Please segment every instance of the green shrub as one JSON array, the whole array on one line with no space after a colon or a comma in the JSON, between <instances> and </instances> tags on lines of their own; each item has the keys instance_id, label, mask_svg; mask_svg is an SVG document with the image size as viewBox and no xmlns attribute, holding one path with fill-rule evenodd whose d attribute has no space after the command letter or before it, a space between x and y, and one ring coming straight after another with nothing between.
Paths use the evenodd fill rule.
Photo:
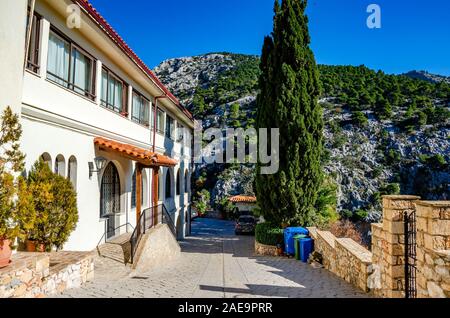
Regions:
<instances>
[{"instance_id":1,"label":"green shrub","mask_svg":"<svg viewBox=\"0 0 450 318\"><path fill-rule=\"evenodd\" d=\"M388 165L394 165L400 162L401 160L401 155L399 151L391 148L392 149L389 149L385 155L385 160Z\"/></svg>"},{"instance_id":2,"label":"green shrub","mask_svg":"<svg viewBox=\"0 0 450 318\"><path fill-rule=\"evenodd\" d=\"M12 243L17 237L24 238L28 228L32 227L35 219L35 214L31 202L31 194L28 190L26 183L22 177L18 176L24 166L24 155L19 149L20 146L19 141L22 133L22 129L19 120L19 116L13 113L9 105L0 116L0 214L0 240L8 239Z\"/></svg>"},{"instance_id":3,"label":"green shrub","mask_svg":"<svg viewBox=\"0 0 450 318\"><path fill-rule=\"evenodd\" d=\"M270 223L269 222L265 222L256 225L255 234L255 240L260 243L263 244L268 245L275 246L278 244L282 244L283 242L283 229L276 227Z\"/></svg>"},{"instance_id":4,"label":"green shrub","mask_svg":"<svg viewBox=\"0 0 450 318\"><path fill-rule=\"evenodd\" d=\"M441 154L429 155L422 154L418 156L421 163L431 168L432 169L441 169L447 165L447 161Z\"/></svg>"},{"instance_id":5,"label":"green shrub","mask_svg":"<svg viewBox=\"0 0 450 318\"><path fill-rule=\"evenodd\" d=\"M400 184L398 183L390 183L379 188L380 195L396 195L400 194L401 189L400 188Z\"/></svg>"},{"instance_id":6,"label":"green shrub","mask_svg":"<svg viewBox=\"0 0 450 318\"><path fill-rule=\"evenodd\" d=\"M54 246L60 250L71 234L75 230L78 219L78 215L76 193L70 180L63 177L52 172L47 164L40 159L33 166L28 177L28 187L32 194L34 209L36 213L36 220L34 226L28 233L28 239L34 240L45 245L48 251Z\"/></svg>"},{"instance_id":7,"label":"green shrub","mask_svg":"<svg viewBox=\"0 0 450 318\"><path fill-rule=\"evenodd\" d=\"M365 114L361 111L356 111L352 113L352 123L357 126L360 127L364 127L368 125L368 119Z\"/></svg>"},{"instance_id":8,"label":"green shrub","mask_svg":"<svg viewBox=\"0 0 450 318\"><path fill-rule=\"evenodd\" d=\"M353 219L356 221L362 221L366 219L368 215L368 212L362 209L357 209L359 210L356 210L353 216Z\"/></svg>"},{"instance_id":9,"label":"green shrub","mask_svg":"<svg viewBox=\"0 0 450 318\"><path fill-rule=\"evenodd\" d=\"M351 211L347 209L342 209L340 213L342 218L346 219L350 219L351 218L353 214L352 211Z\"/></svg>"}]
</instances>

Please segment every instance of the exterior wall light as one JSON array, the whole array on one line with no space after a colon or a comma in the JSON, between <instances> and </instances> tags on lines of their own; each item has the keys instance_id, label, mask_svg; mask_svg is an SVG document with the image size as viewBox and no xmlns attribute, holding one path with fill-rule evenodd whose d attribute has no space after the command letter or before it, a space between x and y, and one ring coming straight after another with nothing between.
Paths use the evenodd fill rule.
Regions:
<instances>
[{"instance_id":1,"label":"exterior wall light","mask_svg":"<svg viewBox=\"0 0 450 318\"><path fill-rule=\"evenodd\" d=\"M105 167L107 161L108 160L103 157L96 157L94 160L97 170L94 170L94 163L92 162L88 162L89 168L89 178L91 178L94 172L98 173L102 171Z\"/></svg>"}]
</instances>

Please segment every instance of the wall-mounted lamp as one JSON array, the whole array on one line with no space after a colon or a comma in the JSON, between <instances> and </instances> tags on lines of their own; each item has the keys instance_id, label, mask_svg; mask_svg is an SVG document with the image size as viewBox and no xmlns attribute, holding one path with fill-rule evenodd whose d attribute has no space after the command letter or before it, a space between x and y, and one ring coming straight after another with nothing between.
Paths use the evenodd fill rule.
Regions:
<instances>
[{"instance_id":1,"label":"wall-mounted lamp","mask_svg":"<svg viewBox=\"0 0 450 318\"><path fill-rule=\"evenodd\" d=\"M97 170L94 170L94 163L92 162L88 162L89 168L89 177L90 179L95 171L97 173L102 171L105 167L107 161L108 160L103 157L96 157L94 160Z\"/></svg>"}]
</instances>

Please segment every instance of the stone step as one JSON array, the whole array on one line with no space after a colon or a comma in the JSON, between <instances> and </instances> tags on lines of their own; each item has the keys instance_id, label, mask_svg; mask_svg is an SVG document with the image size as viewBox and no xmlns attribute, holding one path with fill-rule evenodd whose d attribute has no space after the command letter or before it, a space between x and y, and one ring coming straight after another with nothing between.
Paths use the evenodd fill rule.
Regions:
<instances>
[{"instance_id":1,"label":"stone step","mask_svg":"<svg viewBox=\"0 0 450 318\"><path fill-rule=\"evenodd\" d=\"M100 257L111 259L121 263L126 264L130 263L131 255L131 246L130 241L131 233L126 233L119 236L113 238L109 240L105 243L97 247L97 250Z\"/></svg>"}]
</instances>

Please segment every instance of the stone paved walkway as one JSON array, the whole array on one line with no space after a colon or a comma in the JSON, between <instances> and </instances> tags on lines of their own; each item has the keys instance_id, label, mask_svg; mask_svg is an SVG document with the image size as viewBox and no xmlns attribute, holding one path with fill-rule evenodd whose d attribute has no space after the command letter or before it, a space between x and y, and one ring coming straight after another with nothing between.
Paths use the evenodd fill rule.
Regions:
<instances>
[{"instance_id":1,"label":"stone paved walkway","mask_svg":"<svg viewBox=\"0 0 450 318\"><path fill-rule=\"evenodd\" d=\"M182 253L179 260L145 273L133 274L121 264L100 258L96 263L95 280L78 289L69 290L59 297L170 297L193 298L222 297L230 298L249 297L368 297L367 295L325 270L313 267L293 259L254 256L254 236L235 236L232 222L207 219L197 219L192 223L193 236L181 243Z\"/></svg>"}]
</instances>

